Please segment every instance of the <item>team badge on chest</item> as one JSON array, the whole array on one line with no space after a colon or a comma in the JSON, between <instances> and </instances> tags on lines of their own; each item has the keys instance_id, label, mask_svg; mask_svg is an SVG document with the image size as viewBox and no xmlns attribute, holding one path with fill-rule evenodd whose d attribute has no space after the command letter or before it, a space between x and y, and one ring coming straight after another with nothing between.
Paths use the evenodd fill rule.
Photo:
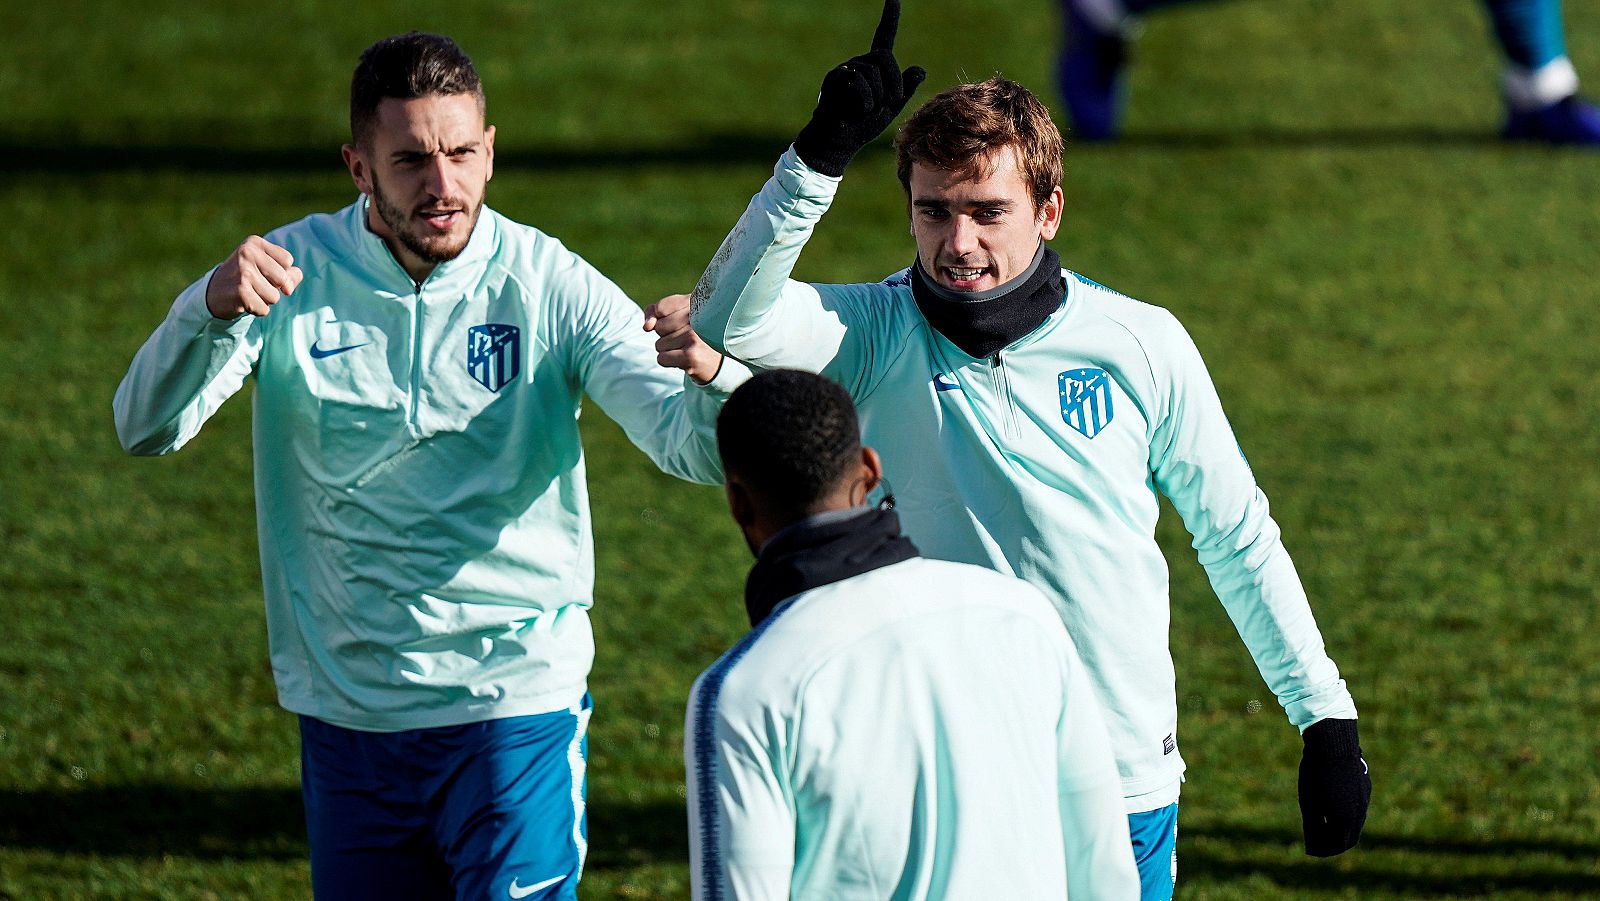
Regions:
<instances>
[{"instance_id":1,"label":"team badge on chest","mask_svg":"<svg viewBox=\"0 0 1600 901\"><path fill-rule=\"evenodd\" d=\"M1110 379L1104 370L1095 368L1083 368L1059 372L1058 379L1061 413L1066 424L1089 439L1095 438L1112 420L1114 413Z\"/></svg>"},{"instance_id":2,"label":"team badge on chest","mask_svg":"<svg viewBox=\"0 0 1600 901\"><path fill-rule=\"evenodd\" d=\"M497 392L516 378L520 372L521 360L520 329L515 325L491 323L470 327L467 334L466 363L468 373L479 383L492 392Z\"/></svg>"}]
</instances>

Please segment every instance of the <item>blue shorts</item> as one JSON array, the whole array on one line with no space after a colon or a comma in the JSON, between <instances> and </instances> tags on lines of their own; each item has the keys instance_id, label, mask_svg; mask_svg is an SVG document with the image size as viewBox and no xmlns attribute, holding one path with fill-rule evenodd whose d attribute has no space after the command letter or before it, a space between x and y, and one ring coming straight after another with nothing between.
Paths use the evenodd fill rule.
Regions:
<instances>
[{"instance_id":1,"label":"blue shorts","mask_svg":"<svg viewBox=\"0 0 1600 901\"><path fill-rule=\"evenodd\" d=\"M588 696L568 710L459 725L388 733L361 732L301 715L302 781L310 844L313 892L318 899L533 899L548 901L575 899L587 845L585 805L586 733L592 704Z\"/></svg>"},{"instance_id":2,"label":"blue shorts","mask_svg":"<svg viewBox=\"0 0 1600 901\"><path fill-rule=\"evenodd\" d=\"M1146 812L1128 814L1130 835L1141 883L1141 901L1172 901L1177 873L1177 858L1176 843L1178 804L1174 803L1166 807Z\"/></svg>"}]
</instances>

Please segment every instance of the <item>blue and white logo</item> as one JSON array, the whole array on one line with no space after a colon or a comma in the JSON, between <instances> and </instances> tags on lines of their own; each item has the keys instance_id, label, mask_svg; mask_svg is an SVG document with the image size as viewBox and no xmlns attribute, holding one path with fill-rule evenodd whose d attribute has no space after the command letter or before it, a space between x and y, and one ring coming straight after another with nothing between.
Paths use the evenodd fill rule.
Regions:
<instances>
[{"instance_id":1,"label":"blue and white logo","mask_svg":"<svg viewBox=\"0 0 1600 901\"><path fill-rule=\"evenodd\" d=\"M933 375L932 382L936 390L941 392L946 391L961 390L959 383L956 382L952 376L941 372L937 372Z\"/></svg>"},{"instance_id":2,"label":"blue and white logo","mask_svg":"<svg viewBox=\"0 0 1600 901\"><path fill-rule=\"evenodd\" d=\"M491 323L470 327L467 336L466 366L470 375L490 391L497 392L519 375L521 363L520 329L515 325Z\"/></svg>"},{"instance_id":3,"label":"blue and white logo","mask_svg":"<svg viewBox=\"0 0 1600 901\"><path fill-rule=\"evenodd\" d=\"M1094 368L1083 368L1061 372L1058 376L1062 417L1067 425L1090 439L1095 438L1111 421L1114 414L1110 381L1105 370Z\"/></svg>"}]
</instances>

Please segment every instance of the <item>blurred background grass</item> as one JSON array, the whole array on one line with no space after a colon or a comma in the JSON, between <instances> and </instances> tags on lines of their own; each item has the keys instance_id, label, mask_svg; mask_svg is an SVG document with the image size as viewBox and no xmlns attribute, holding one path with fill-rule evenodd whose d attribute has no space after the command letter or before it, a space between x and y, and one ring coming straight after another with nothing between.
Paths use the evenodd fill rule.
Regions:
<instances>
[{"instance_id":1,"label":"blurred background grass","mask_svg":"<svg viewBox=\"0 0 1600 901\"><path fill-rule=\"evenodd\" d=\"M1254 670L1170 514L1159 532L1172 566L1182 739L1191 768L1180 835L1181 898L1576 898L1600 896L1600 641L1596 628L1600 471L1597 465L1596 156L1499 143L1496 57L1477 3L1304 0L1193 5L1153 18L1136 49L1127 141L1067 150L1067 223L1054 244L1072 269L1178 313L1199 342L1357 701L1377 792L1362 849L1329 862L1302 856L1293 779L1299 743ZM110 427L110 397L129 360L177 293L244 237L355 197L338 159L353 60L376 37L417 27L455 35L485 76L500 158L489 199L500 210L560 237L643 302L688 287L807 114L823 71L864 45L878 14L876 0L425 4L63 3L1 7L0 205L8 212L0 258L0 897L296 897L308 894L294 718L276 707L262 630L246 399L236 399L178 456L154 461L123 457ZM682 705L691 678L741 633L745 553L716 492L662 477L595 410L585 417L598 546L588 899L687 897L680 757ZM1057 11L1046 0L907 0L898 55L931 71L925 93L1001 71L1053 98ZM860 157L798 274L823 282L878 279L912 256L891 159L881 143ZM1578 71L1600 73L1600 12L1576 3L1566 13Z\"/></svg>"}]
</instances>

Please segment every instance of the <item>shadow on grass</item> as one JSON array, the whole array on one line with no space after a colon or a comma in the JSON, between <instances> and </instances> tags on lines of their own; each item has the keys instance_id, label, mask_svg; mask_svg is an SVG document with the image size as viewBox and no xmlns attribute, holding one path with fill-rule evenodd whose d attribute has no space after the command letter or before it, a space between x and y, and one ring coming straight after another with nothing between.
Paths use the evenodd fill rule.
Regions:
<instances>
[{"instance_id":1,"label":"shadow on grass","mask_svg":"<svg viewBox=\"0 0 1600 901\"><path fill-rule=\"evenodd\" d=\"M159 857L165 855L206 859L222 858L291 859L306 856L303 809L298 788L247 788L214 790L164 785L130 785L95 789L22 791L0 794L0 845L64 853Z\"/></svg>"},{"instance_id":2,"label":"shadow on grass","mask_svg":"<svg viewBox=\"0 0 1600 901\"><path fill-rule=\"evenodd\" d=\"M339 136L330 136L323 144L280 144L265 135L306 133L304 127L275 128L249 122L249 132L241 132L241 123L207 122L169 124L156 131L147 123L129 122L125 140L74 135L71 123L62 123L61 133L45 136L0 130L0 167L12 173L90 174L147 171L214 173L266 172L295 173L342 169ZM792 134L740 132L711 133L663 144L571 146L519 146L509 141L496 151L497 166L538 171L606 170L642 167L712 167L733 164L770 165L792 141ZM1069 137L1069 153L1105 148L1218 150L1223 149L1342 149L1479 147L1503 144L1498 135L1482 129L1397 126L1391 128L1305 129L1252 128L1230 131L1155 131L1130 133L1113 145L1078 144ZM891 143L882 137L867 148L866 154L889 154Z\"/></svg>"},{"instance_id":3,"label":"shadow on grass","mask_svg":"<svg viewBox=\"0 0 1600 901\"><path fill-rule=\"evenodd\" d=\"M230 858L281 860L305 859L308 854L301 796L298 788L246 788L213 790L167 785L135 785L79 790L43 790L0 793L0 846L72 854L143 857ZM688 860L687 822L682 804L662 802L617 803L601 799L589 807L590 869L601 870Z\"/></svg>"},{"instance_id":4,"label":"shadow on grass","mask_svg":"<svg viewBox=\"0 0 1600 901\"><path fill-rule=\"evenodd\" d=\"M1227 883L1262 877L1284 888L1311 891L1343 887L1398 893L1411 897L1486 895L1509 891L1546 891L1578 897L1600 895L1600 877L1595 870L1600 842L1440 838L1367 832L1354 856L1336 863L1307 858L1300 851L1300 834L1227 823L1201 824L1180 829L1180 879L1201 883ZM307 855L300 793L296 788L203 789L163 785L137 785L97 789L23 791L0 794L0 846L70 854L121 856L300 860ZM682 804L664 801L637 803L598 798L589 806L590 871L600 872L687 861L687 822ZM1569 869L1549 860L1553 857L1572 864ZM1386 852L1408 855L1409 862Z\"/></svg>"},{"instance_id":5,"label":"shadow on grass","mask_svg":"<svg viewBox=\"0 0 1600 901\"><path fill-rule=\"evenodd\" d=\"M343 170L339 137L330 137L325 144L286 145L266 139L254 145L241 138L207 140L206 135L230 135L225 124L201 124L174 134L142 134L135 128L126 141L60 138L44 141L0 130L0 169L18 173L81 175L146 171L173 171L203 173L295 173ZM511 143L496 149L496 167L537 171L602 170L644 167L712 167L733 164L772 164L791 142L793 135L742 133L705 134L675 143L616 146L517 146ZM881 140L867 152L888 152L889 144Z\"/></svg>"},{"instance_id":6,"label":"shadow on grass","mask_svg":"<svg viewBox=\"0 0 1600 901\"><path fill-rule=\"evenodd\" d=\"M1549 891L1577 897L1591 897L1600 892L1600 872L1595 868L1600 856L1600 841L1591 843L1510 839L1463 839L1365 832L1348 863L1318 860L1303 855L1300 834L1232 824L1206 824L1180 828L1179 881L1232 882L1261 877L1283 887L1318 891L1341 887L1400 893L1408 897L1492 896L1507 891ZM1527 856L1558 857L1575 865L1570 868L1551 868L1550 861L1528 862ZM1393 858L1363 858L1363 852L1398 852L1412 858L1412 864Z\"/></svg>"},{"instance_id":7,"label":"shadow on grass","mask_svg":"<svg viewBox=\"0 0 1600 901\"><path fill-rule=\"evenodd\" d=\"M1106 145L1078 144L1068 135L1068 151L1099 146L1139 148L1208 150L1231 149L1350 149L1413 148L1417 149L1451 147L1528 146L1507 142L1492 131L1479 128L1449 128L1398 125L1391 127L1312 128L1304 129L1256 127L1224 131L1132 131L1115 143Z\"/></svg>"}]
</instances>

